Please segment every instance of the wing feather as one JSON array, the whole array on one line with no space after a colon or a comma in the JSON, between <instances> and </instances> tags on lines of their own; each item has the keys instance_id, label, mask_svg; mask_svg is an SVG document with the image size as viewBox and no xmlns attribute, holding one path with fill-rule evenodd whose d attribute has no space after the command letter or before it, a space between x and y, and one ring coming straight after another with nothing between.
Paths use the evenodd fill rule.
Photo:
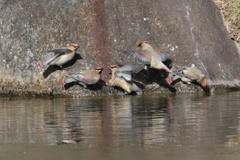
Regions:
<instances>
[{"instance_id":1,"label":"wing feather","mask_svg":"<svg viewBox=\"0 0 240 160\"><path fill-rule=\"evenodd\" d=\"M145 54L140 52L140 51L133 50L131 51L124 51L123 53L129 57L129 56L134 58L146 64L149 64L150 62L150 60L144 55Z\"/></svg>"},{"instance_id":2,"label":"wing feather","mask_svg":"<svg viewBox=\"0 0 240 160\"><path fill-rule=\"evenodd\" d=\"M84 78L80 75L72 75L72 79L73 78L78 81L84 83L88 84L89 82Z\"/></svg>"}]
</instances>

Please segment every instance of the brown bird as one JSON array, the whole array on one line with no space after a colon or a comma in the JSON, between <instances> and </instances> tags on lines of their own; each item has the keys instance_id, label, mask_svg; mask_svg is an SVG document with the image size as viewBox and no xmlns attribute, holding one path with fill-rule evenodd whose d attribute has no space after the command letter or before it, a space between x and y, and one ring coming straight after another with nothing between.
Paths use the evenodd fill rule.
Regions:
<instances>
[{"instance_id":1,"label":"brown bird","mask_svg":"<svg viewBox=\"0 0 240 160\"><path fill-rule=\"evenodd\" d=\"M112 73L111 72L112 76L110 80L109 79L109 84L112 86L117 86L121 88L128 93L130 93L134 92L138 95L143 95L142 89L141 89L134 83L132 79L132 75L131 74L135 72L136 73L142 69L144 68L139 65L125 64L127 65L125 65L121 67L115 66L117 65L113 65L107 66L111 69Z\"/></svg>"},{"instance_id":2,"label":"brown bird","mask_svg":"<svg viewBox=\"0 0 240 160\"><path fill-rule=\"evenodd\" d=\"M143 41L138 45L141 49L140 50L124 51L123 53L136 59L146 64L150 64L151 69L152 68L159 69L163 69L168 72L173 72L162 62L162 58L164 58L166 59L165 55L162 55L151 46L148 42L144 41Z\"/></svg>"},{"instance_id":3,"label":"brown bird","mask_svg":"<svg viewBox=\"0 0 240 160\"><path fill-rule=\"evenodd\" d=\"M87 86L88 85L92 85L96 83L100 80L101 76L101 73L103 69L102 67L98 67L94 70L86 70L78 73L74 73L70 74L70 77L62 80L62 84L65 85L72 82L77 82L83 86L85 89Z\"/></svg>"},{"instance_id":4,"label":"brown bird","mask_svg":"<svg viewBox=\"0 0 240 160\"><path fill-rule=\"evenodd\" d=\"M47 51L43 58L44 60L39 62L41 68L42 67L50 65L56 65L62 68L62 64L63 65L72 60L75 55L76 50L80 47L79 46L78 44L72 44L68 46L67 47L57 48L56 49Z\"/></svg>"},{"instance_id":5,"label":"brown bird","mask_svg":"<svg viewBox=\"0 0 240 160\"><path fill-rule=\"evenodd\" d=\"M210 87L207 79L205 74L202 73L202 71L196 68L187 68L185 69L180 72L174 72L177 73L172 75L171 74L172 78L170 78L169 82L172 83L180 79L182 81L186 83L191 83L196 84L202 87L205 92L210 92Z\"/></svg>"}]
</instances>

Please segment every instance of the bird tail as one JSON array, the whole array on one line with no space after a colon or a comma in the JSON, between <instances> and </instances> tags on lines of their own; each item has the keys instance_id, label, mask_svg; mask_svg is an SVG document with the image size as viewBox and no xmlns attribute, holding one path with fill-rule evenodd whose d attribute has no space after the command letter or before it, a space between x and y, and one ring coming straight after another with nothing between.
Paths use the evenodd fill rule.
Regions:
<instances>
[{"instance_id":1,"label":"bird tail","mask_svg":"<svg viewBox=\"0 0 240 160\"><path fill-rule=\"evenodd\" d=\"M141 90L139 90L135 92L137 93L135 94L139 95L143 95L143 91Z\"/></svg>"},{"instance_id":2,"label":"bird tail","mask_svg":"<svg viewBox=\"0 0 240 160\"><path fill-rule=\"evenodd\" d=\"M75 82L76 80L72 78L66 78L68 79L63 79L62 82L63 85L65 85L69 83Z\"/></svg>"},{"instance_id":3,"label":"bird tail","mask_svg":"<svg viewBox=\"0 0 240 160\"><path fill-rule=\"evenodd\" d=\"M132 92L133 91L138 95L143 95L143 90L136 85L134 82L132 86L131 87Z\"/></svg>"},{"instance_id":4,"label":"bird tail","mask_svg":"<svg viewBox=\"0 0 240 160\"><path fill-rule=\"evenodd\" d=\"M39 62L40 67L42 67L43 69L44 66L42 61Z\"/></svg>"},{"instance_id":5,"label":"bird tail","mask_svg":"<svg viewBox=\"0 0 240 160\"><path fill-rule=\"evenodd\" d=\"M178 75L173 75L171 79L173 81L175 81L179 79L180 78L182 77Z\"/></svg>"},{"instance_id":6,"label":"bird tail","mask_svg":"<svg viewBox=\"0 0 240 160\"><path fill-rule=\"evenodd\" d=\"M56 55L50 58L45 61L43 61L41 62L43 66L45 66L49 65L57 59L60 55L58 55L60 54Z\"/></svg>"},{"instance_id":7,"label":"bird tail","mask_svg":"<svg viewBox=\"0 0 240 160\"><path fill-rule=\"evenodd\" d=\"M130 81L132 80L132 75L130 74L125 73L121 73L121 75L119 75L125 79L125 80Z\"/></svg>"}]
</instances>

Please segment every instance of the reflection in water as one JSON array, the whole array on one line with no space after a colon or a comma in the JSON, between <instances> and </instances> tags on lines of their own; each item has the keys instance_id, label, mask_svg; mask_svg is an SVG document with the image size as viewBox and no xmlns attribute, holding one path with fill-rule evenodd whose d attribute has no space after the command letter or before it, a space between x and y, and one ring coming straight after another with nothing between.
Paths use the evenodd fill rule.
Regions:
<instances>
[{"instance_id":1,"label":"reflection in water","mask_svg":"<svg viewBox=\"0 0 240 160\"><path fill-rule=\"evenodd\" d=\"M53 145L71 143L83 148L115 149L128 148L140 148L144 149L159 148L166 146L178 147L205 146L212 146L219 145L232 146L240 145L240 110L239 106L240 96L240 92L229 92L231 93L218 94L209 96L193 94L159 95L131 96L85 97L77 100L64 98L44 99L28 99L4 97L0 99L0 143L4 144L11 143L28 143Z\"/></svg>"}]
</instances>

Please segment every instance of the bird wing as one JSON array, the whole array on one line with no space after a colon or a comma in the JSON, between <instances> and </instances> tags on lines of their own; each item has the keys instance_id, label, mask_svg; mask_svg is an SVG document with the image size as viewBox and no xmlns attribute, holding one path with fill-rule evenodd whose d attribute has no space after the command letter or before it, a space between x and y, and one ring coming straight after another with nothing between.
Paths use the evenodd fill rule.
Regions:
<instances>
[{"instance_id":1,"label":"bird wing","mask_svg":"<svg viewBox=\"0 0 240 160\"><path fill-rule=\"evenodd\" d=\"M143 67L142 65L134 64L125 64L125 65L121 67L114 73L117 78L123 78L127 81L132 81L132 73L138 73L141 69L142 71Z\"/></svg>"},{"instance_id":2,"label":"bird wing","mask_svg":"<svg viewBox=\"0 0 240 160\"><path fill-rule=\"evenodd\" d=\"M131 81L132 79L132 77L131 72L128 72L124 71L126 72L122 72L118 70L114 72L115 77L121 79L123 79L127 81Z\"/></svg>"},{"instance_id":3,"label":"bird wing","mask_svg":"<svg viewBox=\"0 0 240 160\"><path fill-rule=\"evenodd\" d=\"M170 70L162 61L154 59L156 58L154 57L152 57L150 65L150 67L155 68L160 68L160 67L168 71L170 71Z\"/></svg>"},{"instance_id":4,"label":"bird wing","mask_svg":"<svg viewBox=\"0 0 240 160\"><path fill-rule=\"evenodd\" d=\"M93 70L84 70L86 71L82 71L78 73L72 74L71 73L72 78L73 78L80 82L90 85L90 84L94 84L98 82L100 78L100 74L99 73L95 73L95 71Z\"/></svg>"},{"instance_id":5,"label":"bird wing","mask_svg":"<svg viewBox=\"0 0 240 160\"><path fill-rule=\"evenodd\" d=\"M47 54L50 53L54 53L56 55L60 55L58 56L62 55L66 55L72 52L72 50L65 48L55 48L57 49L47 51L46 55Z\"/></svg>"},{"instance_id":6,"label":"bird wing","mask_svg":"<svg viewBox=\"0 0 240 160\"><path fill-rule=\"evenodd\" d=\"M65 84L75 82L76 80L75 79L70 77L71 78L66 78L64 81Z\"/></svg>"},{"instance_id":7,"label":"bird wing","mask_svg":"<svg viewBox=\"0 0 240 160\"><path fill-rule=\"evenodd\" d=\"M194 74L189 74L187 70L182 71L182 74L183 72L182 77L185 77L193 81L197 80L199 78Z\"/></svg>"},{"instance_id":8,"label":"bird wing","mask_svg":"<svg viewBox=\"0 0 240 160\"><path fill-rule=\"evenodd\" d=\"M82 74L75 74L73 75L74 74L70 75L73 76L71 77L78 81L83 83L87 84L90 82L88 80L84 78Z\"/></svg>"},{"instance_id":9,"label":"bird wing","mask_svg":"<svg viewBox=\"0 0 240 160\"><path fill-rule=\"evenodd\" d=\"M172 81L174 81L182 77L183 76L177 75L173 75L172 77Z\"/></svg>"},{"instance_id":10,"label":"bird wing","mask_svg":"<svg viewBox=\"0 0 240 160\"><path fill-rule=\"evenodd\" d=\"M59 55L51 55L49 53L47 58L45 55L45 59L47 60L43 61L43 65L48 65L52 63L53 61L59 57Z\"/></svg>"},{"instance_id":11,"label":"bird wing","mask_svg":"<svg viewBox=\"0 0 240 160\"><path fill-rule=\"evenodd\" d=\"M70 49L64 49L58 48L56 49L47 51L45 55L44 56L45 62L44 60L43 65L48 65L50 64L55 60L62 55L66 55L72 52Z\"/></svg>"},{"instance_id":12,"label":"bird wing","mask_svg":"<svg viewBox=\"0 0 240 160\"><path fill-rule=\"evenodd\" d=\"M131 72L136 73L142 70L143 68L143 66L138 64L128 64L130 63L126 64L118 69L120 72L124 72L131 73Z\"/></svg>"},{"instance_id":13,"label":"bird wing","mask_svg":"<svg viewBox=\"0 0 240 160\"><path fill-rule=\"evenodd\" d=\"M144 51L140 50L141 51L133 50L131 51L124 51L123 53L129 57L130 56L146 64L149 64L150 62L150 61L146 55L145 56Z\"/></svg>"},{"instance_id":14,"label":"bird wing","mask_svg":"<svg viewBox=\"0 0 240 160\"><path fill-rule=\"evenodd\" d=\"M165 62L172 59L171 55L164 53L162 53L161 56L161 61L164 62Z\"/></svg>"}]
</instances>

